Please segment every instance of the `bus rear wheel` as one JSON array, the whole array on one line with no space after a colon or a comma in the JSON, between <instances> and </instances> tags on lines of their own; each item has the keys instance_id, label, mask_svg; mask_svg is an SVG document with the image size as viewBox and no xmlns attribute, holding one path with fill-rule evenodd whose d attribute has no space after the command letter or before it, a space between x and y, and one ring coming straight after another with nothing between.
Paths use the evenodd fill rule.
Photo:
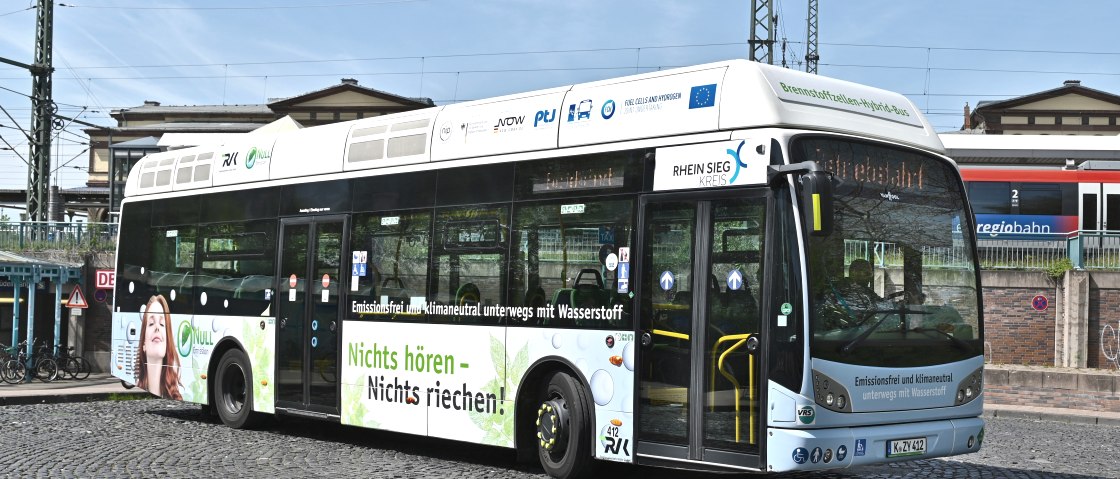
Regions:
<instances>
[{"instance_id":1,"label":"bus rear wheel","mask_svg":"<svg viewBox=\"0 0 1120 479\"><path fill-rule=\"evenodd\" d=\"M252 380L252 372L247 355L239 349L231 349L223 356L218 365L215 379L214 408L225 425L235 429L243 429L252 428L260 422L259 413L252 412L253 395Z\"/></svg>"},{"instance_id":2,"label":"bus rear wheel","mask_svg":"<svg viewBox=\"0 0 1120 479\"><path fill-rule=\"evenodd\" d=\"M591 474L594 464L591 436L591 419L592 413L588 393L576 379L564 372L555 372L549 379L541 390L536 422L538 454L542 467L549 476L566 479L571 478L587 477Z\"/></svg>"}]
</instances>

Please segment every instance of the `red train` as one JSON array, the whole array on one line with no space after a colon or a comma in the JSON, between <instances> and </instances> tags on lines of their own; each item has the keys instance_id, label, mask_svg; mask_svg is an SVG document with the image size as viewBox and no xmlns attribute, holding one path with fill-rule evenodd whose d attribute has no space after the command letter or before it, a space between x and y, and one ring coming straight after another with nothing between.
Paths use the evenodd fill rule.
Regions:
<instances>
[{"instance_id":1,"label":"red train","mask_svg":"<svg viewBox=\"0 0 1120 479\"><path fill-rule=\"evenodd\" d=\"M968 189L969 199L977 219L978 237L1019 234L1025 236L1037 233L1064 233L1079 230L1105 230L1120 231L1120 161L1086 161L1076 169L1065 169L1054 167L990 166L961 166L962 175Z\"/></svg>"}]
</instances>

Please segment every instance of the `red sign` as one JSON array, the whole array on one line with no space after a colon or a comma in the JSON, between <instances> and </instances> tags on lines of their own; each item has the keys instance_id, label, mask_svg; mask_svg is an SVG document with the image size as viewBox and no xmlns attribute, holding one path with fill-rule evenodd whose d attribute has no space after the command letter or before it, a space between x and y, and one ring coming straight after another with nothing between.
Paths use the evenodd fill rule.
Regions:
<instances>
[{"instance_id":1,"label":"red sign","mask_svg":"<svg viewBox=\"0 0 1120 479\"><path fill-rule=\"evenodd\" d=\"M297 277L295 274L291 274L289 278L289 284L290 288L295 288L297 284Z\"/></svg>"},{"instance_id":2,"label":"red sign","mask_svg":"<svg viewBox=\"0 0 1120 479\"><path fill-rule=\"evenodd\" d=\"M1034 310L1041 311L1045 311L1048 306L1048 299L1043 295L1040 294L1033 297L1032 300L1032 306Z\"/></svg>"},{"instance_id":3,"label":"red sign","mask_svg":"<svg viewBox=\"0 0 1120 479\"><path fill-rule=\"evenodd\" d=\"M88 307L88 303L85 298L79 286L75 286L69 298L67 306L70 308L79 308L84 309Z\"/></svg>"},{"instance_id":4,"label":"red sign","mask_svg":"<svg viewBox=\"0 0 1120 479\"><path fill-rule=\"evenodd\" d=\"M115 285L115 270L95 270L95 289L113 289Z\"/></svg>"},{"instance_id":5,"label":"red sign","mask_svg":"<svg viewBox=\"0 0 1120 479\"><path fill-rule=\"evenodd\" d=\"M330 279L329 274L324 274L321 281L323 289L324 288L328 288L330 283Z\"/></svg>"}]
</instances>

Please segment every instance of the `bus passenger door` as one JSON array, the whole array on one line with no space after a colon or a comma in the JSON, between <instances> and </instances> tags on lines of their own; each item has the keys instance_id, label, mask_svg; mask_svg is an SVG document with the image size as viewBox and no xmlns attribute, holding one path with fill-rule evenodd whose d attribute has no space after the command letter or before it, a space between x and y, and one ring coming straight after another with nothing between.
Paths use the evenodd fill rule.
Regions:
<instances>
[{"instance_id":1,"label":"bus passenger door","mask_svg":"<svg viewBox=\"0 0 1120 479\"><path fill-rule=\"evenodd\" d=\"M347 229L345 216L283 219L281 227L281 257L279 263L278 329L276 353L277 408L292 411L306 411L318 415L338 415L338 342L341 337L340 295L346 264L343 255Z\"/></svg>"},{"instance_id":2,"label":"bus passenger door","mask_svg":"<svg viewBox=\"0 0 1120 479\"><path fill-rule=\"evenodd\" d=\"M766 202L765 196L739 192L716 199L691 195L661 195L642 198L638 296L641 304L637 383L637 459L675 459L721 463L744 468L759 468L759 456L760 347L759 305L762 292L760 284Z\"/></svg>"}]
</instances>

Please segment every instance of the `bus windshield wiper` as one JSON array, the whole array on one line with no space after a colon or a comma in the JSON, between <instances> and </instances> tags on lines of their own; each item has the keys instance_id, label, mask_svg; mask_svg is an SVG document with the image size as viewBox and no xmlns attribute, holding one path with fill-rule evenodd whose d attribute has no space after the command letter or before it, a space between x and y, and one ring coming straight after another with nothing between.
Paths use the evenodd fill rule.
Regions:
<instances>
[{"instance_id":1,"label":"bus windshield wiper","mask_svg":"<svg viewBox=\"0 0 1120 479\"><path fill-rule=\"evenodd\" d=\"M935 328L918 327L910 329L907 331L921 333L935 333L950 340L956 346L965 351L972 351L973 347L963 340L945 332Z\"/></svg>"},{"instance_id":2,"label":"bus windshield wiper","mask_svg":"<svg viewBox=\"0 0 1120 479\"><path fill-rule=\"evenodd\" d=\"M883 314L882 318L861 333L855 338L840 348L841 354L846 354L852 351L857 345L865 340L885 322L892 314L898 314L900 321L905 319L906 314L925 314L925 312L908 309L904 307L900 309L884 310L880 310L869 312L871 314Z\"/></svg>"}]
</instances>

